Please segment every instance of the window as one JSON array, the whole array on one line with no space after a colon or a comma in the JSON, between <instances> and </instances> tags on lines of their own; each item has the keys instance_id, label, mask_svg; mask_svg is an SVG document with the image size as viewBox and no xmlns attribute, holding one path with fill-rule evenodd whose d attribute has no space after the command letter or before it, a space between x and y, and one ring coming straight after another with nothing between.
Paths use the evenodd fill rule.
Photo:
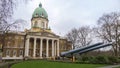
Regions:
<instances>
[{"instance_id":1,"label":"window","mask_svg":"<svg viewBox=\"0 0 120 68\"><path fill-rule=\"evenodd\" d=\"M10 50L7 50L6 53L7 56L10 56Z\"/></svg>"},{"instance_id":2,"label":"window","mask_svg":"<svg viewBox=\"0 0 120 68\"><path fill-rule=\"evenodd\" d=\"M46 23L46 27L48 30L48 23Z\"/></svg>"},{"instance_id":3,"label":"window","mask_svg":"<svg viewBox=\"0 0 120 68\"><path fill-rule=\"evenodd\" d=\"M23 50L20 50L19 56L20 54L20 56L23 55Z\"/></svg>"},{"instance_id":4,"label":"window","mask_svg":"<svg viewBox=\"0 0 120 68\"><path fill-rule=\"evenodd\" d=\"M34 22L34 27L37 27L37 21Z\"/></svg>"},{"instance_id":5,"label":"window","mask_svg":"<svg viewBox=\"0 0 120 68\"><path fill-rule=\"evenodd\" d=\"M35 16L38 17L38 16L37 12Z\"/></svg>"},{"instance_id":6,"label":"window","mask_svg":"<svg viewBox=\"0 0 120 68\"><path fill-rule=\"evenodd\" d=\"M10 42L8 40L7 44L7 47L10 47Z\"/></svg>"},{"instance_id":7,"label":"window","mask_svg":"<svg viewBox=\"0 0 120 68\"><path fill-rule=\"evenodd\" d=\"M41 16L44 17L44 16L43 12Z\"/></svg>"},{"instance_id":8,"label":"window","mask_svg":"<svg viewBox=\"0 0 120 68\"><path fill-rule=\"evenodd\" d=\"M42 22L42 28L44 28L44 22Z\"/></svg>"},{"instance_id":9,"label":"window","mask_svg":"<svg viewBox=\"0 0 120 68\"><path fill-rule=\"evenodd\" d=\"M13 51L13 56L16 56L16 50Z\"/></svg>"}]
</instances>

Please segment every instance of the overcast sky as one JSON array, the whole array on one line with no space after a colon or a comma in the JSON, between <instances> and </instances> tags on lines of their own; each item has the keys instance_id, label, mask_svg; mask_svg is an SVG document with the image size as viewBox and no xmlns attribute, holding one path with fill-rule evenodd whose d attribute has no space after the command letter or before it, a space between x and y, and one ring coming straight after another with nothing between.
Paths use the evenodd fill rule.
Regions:
<instances>
[{"instance_id":1,"label":"overcast sky","mask_svg":"<svg viewBox=\"0 0 120 68\"><path fill-rule=\"evenodd\" d=\"M80 26L89 25L92 27L94 26L99 18L100 17L104 14L106 13L115 12L119 12L120 10L120 0L34 0L26 4L19 4L15 11L14 16L15 19L23 19L27 21L28 22L26 28L29 29L30 29L31 23L31 19L33 11L34 13L35 8L37 8L40 2L42 3L43 7L46 11L48 14L49 21L49 25L54 33L56 33L56 34L64 36L65 34L73 28L79 28Z\"/></svg>"}]
</instances>

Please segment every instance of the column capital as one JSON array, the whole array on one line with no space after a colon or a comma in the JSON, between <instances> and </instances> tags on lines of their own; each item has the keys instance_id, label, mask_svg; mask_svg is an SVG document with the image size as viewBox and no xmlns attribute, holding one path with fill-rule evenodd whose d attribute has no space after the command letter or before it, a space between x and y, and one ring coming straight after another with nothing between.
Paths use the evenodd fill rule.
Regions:
<instances>
[{"instance_id":1,"label":"column capital","mask_svg":"<svg viewBox=\"0 0 120 68\"><path fill-rule=\"evenodd\" d=\"M59 41L59 39L56 40Z\"/></svg>"},{"instance_id":2,"label":"column capital","mask_svg":"<svg viewBox=\"0 0 120 68\"><path fill-rule=\"evenodd\" d=\"M55 39L52 39L52 41L55 41Z\"/></svg>"},{"instance_id":3,"label":"column capital","mask_svg":"<svg viewBox=\"0 0 120 68\"><path fill-rule=\"evenodd\" d=\"M45 39L48 41L51 39L47 38Z\"/></svg>"},{"instance_id":4,"label":"column capital","mask_svg":"<svg viewBox=\"0 0 120 68\"><path fill-rule=\"evenodd\" d=\"M41 38L39 39L49 40L49 38Z\"/></svg>"},{"instance_id":5,"label":"column capital","mask_svg":"<svg viewBox=\"0 0 120 68\"><path fill-rule=\"evenodd\" d=\"M34 37L35 40L38 38Z\"/></svg>"},{"instance_id":6,"label":"column capital","mask_svg":"<svg viewBox=\"0 0 120 68\"><path fill-rule=\"evenodd\" d=\"M30 37L26 37L27 40L31 38Z\"/></svg>"},{"instance_id":7,"label":"column capital","mask_svg":"<svg viewBox=\"0 0 120 68\"><path fill-rule=\"evenodd\" d=\"M43 40L43 38L40 38L40 40Z\"/></svg>"},{"instance_id":8,"label":"column capital","mask_svg":"<svg viewBox=\"0 0 120 68\"><path fill-rule=\"evenodd\" d=\"M30 38L31 37L27 35L26 38Z\"/></svg>"}]
</instances>

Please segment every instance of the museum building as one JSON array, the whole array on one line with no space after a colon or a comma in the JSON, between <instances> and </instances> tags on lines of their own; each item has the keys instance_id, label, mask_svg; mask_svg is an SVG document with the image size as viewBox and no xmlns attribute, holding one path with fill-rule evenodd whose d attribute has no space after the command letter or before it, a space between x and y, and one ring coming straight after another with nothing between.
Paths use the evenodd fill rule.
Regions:
<instances>
[{"instance_id":1,"label":"museum building","mask_svg":"<svg viewBox=\"0 0 120 68\"><path fill-rule=\"evenodd\" d=\"M27 58L32 59L36 59L53 58L60 57L60 53L64 51L70 50L72 48L71 43L72 42L70 42L65 38L59 36L52 32L52 31L48 26L49 22L48 17L48 15L44 8L43 8L41 3L40 3L38 8L35 9L32 15L31 22L31 28L22 32L18 31L9 31L6 36L5 39L5 44L3 47L2 44L1 44L0 45L3 49L2 54L2 59L22 59ZM1 41L0 44L1 42L2 43Z\"/></svg>"}]
</instances>

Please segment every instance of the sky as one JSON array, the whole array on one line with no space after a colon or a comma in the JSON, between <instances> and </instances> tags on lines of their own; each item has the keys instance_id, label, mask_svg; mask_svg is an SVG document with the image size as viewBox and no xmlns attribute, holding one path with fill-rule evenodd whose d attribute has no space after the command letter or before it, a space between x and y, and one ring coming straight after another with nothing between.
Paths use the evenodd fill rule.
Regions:
<instances>
[{"instance_id":1,"label":"sky","mask_svg":"<svg viewBox=\"0 0 120 68\"><path fill-rule=\"evenodd\" d=\"M106 14L112 12L120 12L120 0L33 0L31 1L26 4L21 3L16 6L19 6L15 9L14 18L15 20L20 19L26 20L27 22L27 26L26 24L25 28L30 29L31 27L31 21L32 15L34 11L38 6L41 1L42 5L42 6L46 11L48 15L49 23L49 27L51 27L52 31L58 35L63 36L67 35L65 34L67 33L73 28L78 28L82 26L89 26L94 27L96 25L97 21L99 18L100 17L104 14Z\"/></svg>"}]
</instances>

